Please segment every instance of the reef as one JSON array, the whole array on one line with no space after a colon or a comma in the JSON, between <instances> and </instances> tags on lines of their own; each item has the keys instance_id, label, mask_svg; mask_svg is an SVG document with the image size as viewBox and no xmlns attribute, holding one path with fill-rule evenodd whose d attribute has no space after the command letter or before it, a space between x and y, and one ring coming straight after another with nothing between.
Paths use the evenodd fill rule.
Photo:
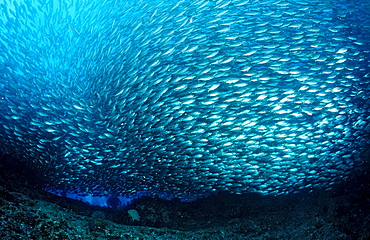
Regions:
<instances>
[{"instance_id":1,"label":"reef","mask_svg":"<svg viewBox=\"0 0 370 240\"><path fill-rule=\"evenodd\" d=\"M370 239L370 182L369 169L364 168L362 172L354 174L346 183L339 186L334 186L331 192L304 192L293 195L265 196L256 193L237 195L226 193L220 193L199 199L193 202L182 202L176 199L168 200L157 198L142 197L133 201L129 206L113 209L91 206L80 201L54 195L39 189L29 176L33 175L21 166L15 167L18 161L14 161L8 156L1 156L0 177L0 239L4 240L17 239L95 239L237 239L362 239ZM140 216L140 221L133 221L126 211L134 208Z\"/></svg>"}]
</instances>

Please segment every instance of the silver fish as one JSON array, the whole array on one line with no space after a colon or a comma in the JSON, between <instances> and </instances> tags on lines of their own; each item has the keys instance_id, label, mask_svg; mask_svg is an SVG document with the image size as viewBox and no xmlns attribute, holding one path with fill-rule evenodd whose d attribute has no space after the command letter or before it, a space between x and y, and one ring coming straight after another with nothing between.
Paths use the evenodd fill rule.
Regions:
<instances>
[{"instance_id":1,"label":"silver fish","mask_svg":"<svg viewBox=\"0 0 370 240\"><path fill-rule=\"evenodd\" d=\"M363 163L360 154L370 143L370 72L369 48L370 26L369 5L365 0L349 3L345 1L290 1L224 0L170 1L158 0L85 2L81 1L49 1L1 4L0 24L0 151L11 154L30 164L36 170L48 165L44 184L46 188L103 195L110 191L124 195L164 193L176 197L187 199L218 191L227 191L235 193L258 192L265 194L284 194L305 190L324 189L329 190L336 184L344 180Z\"/></svg>"}]
</instances>

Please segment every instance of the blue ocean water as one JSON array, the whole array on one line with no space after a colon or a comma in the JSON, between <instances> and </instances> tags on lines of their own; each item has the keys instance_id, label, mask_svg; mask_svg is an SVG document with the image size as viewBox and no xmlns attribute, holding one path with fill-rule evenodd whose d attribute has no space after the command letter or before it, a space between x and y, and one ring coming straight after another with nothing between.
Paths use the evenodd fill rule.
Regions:
<instances>
[{"instance_id":1,"label":"blue ocean water","mask_svg":"<svg viewBox=\"0 0 370 240\"><path fill-rule=\"evenodd\" d=\"M132 197L140 193L180 198L187 200L212 193L225 191L235 193L255 192L274 195L293 193L301 191L330 190L363 165L362 155L369 145L370 127L369 3L365 1L206 1L112 1L28 1L2 2L0 18L0 110L0 150L20 159L22 163L40 175L40 184L52 192L65 191L68 195L77 194L104 195L102 201L88 197L87 201L102 205L109 193Z\"/></svg>"}]
</instances>

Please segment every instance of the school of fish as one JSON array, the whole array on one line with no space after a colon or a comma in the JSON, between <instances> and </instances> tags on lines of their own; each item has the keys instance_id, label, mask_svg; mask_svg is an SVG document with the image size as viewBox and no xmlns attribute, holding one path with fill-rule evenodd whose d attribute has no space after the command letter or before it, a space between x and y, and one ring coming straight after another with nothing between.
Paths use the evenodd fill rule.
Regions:
<instances>
[{"instance_id":1,"label":"school of fish","mask_svg":"<svg viewBox=\"0 0 370 240\"><path fill-rule=\"evenodd\" d=\"M128 196L141 192L149 195L160 194L182 198L191 198L214 192L228 191L233 193L256 192L264 194L284 194L304 190L323 189L328 190L348 177L351 172L363 163L360 155L370 144L370 3L365 0L194 0L90 0L5 0L0 5L0 151L14 156L44 174L47 189L90 193L98 195L113 193Z\"/></svg>"}]
</instances>

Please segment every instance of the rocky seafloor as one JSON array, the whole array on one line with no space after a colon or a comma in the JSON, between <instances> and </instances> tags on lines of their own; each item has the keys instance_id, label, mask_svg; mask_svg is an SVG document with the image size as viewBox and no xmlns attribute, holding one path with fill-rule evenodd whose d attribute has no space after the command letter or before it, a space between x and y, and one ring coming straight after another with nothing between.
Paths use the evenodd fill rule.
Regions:
<instances>
[{"instance_id":1,"label":"rocky seafloor","mask_svg":"<svg viewBox=\"0 0 370 240\"><path fill-rule=\"evenodd\" d=\"M234 195L223 193L206 197L189 203L176 200L165 200L156 198L142 197L134 201L128 206L114 209L91 206L80 201L54 195L36 187L29 173L8 156L2 154L0 164L0 240L21 239L128 239L260 239L268 240L283 239L370 239L370 170L365 167L340 186L336 186L329 192L298 193L294 195L274 196L264 196L253 193L241 195ZM140 221L133 220L128 214L127 209L135 209L140 216Z\"/></svg>"}]
</instances>

